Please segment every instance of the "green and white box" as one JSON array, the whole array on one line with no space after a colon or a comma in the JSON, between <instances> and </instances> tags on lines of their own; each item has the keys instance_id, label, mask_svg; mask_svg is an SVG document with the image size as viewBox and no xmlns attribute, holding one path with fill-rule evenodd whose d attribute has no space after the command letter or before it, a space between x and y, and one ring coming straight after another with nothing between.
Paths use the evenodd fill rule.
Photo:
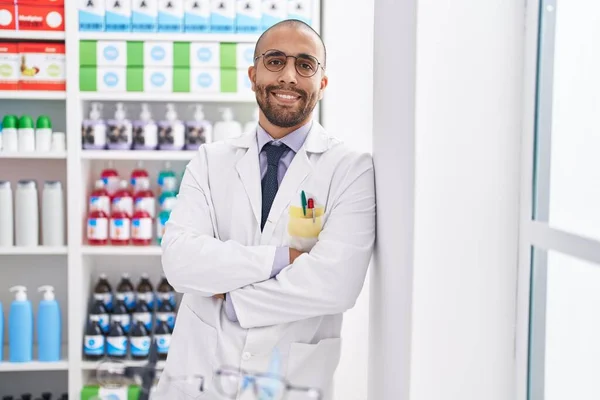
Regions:
<instances>
[{"instance_id":1,"label":"green and white box","mask_svg":"<svg viewBox=\"0 0 600 400\"><path fill-rule=\"evenodd\" d=\"M212 68L210 67L218 68L220 65L220 43L216 42L192 42L190 45L190 63L192 68Z\"/></svg>"},{"instance_id":2,"label":"green and white box","mask_svg":"<svg viewBox=\"0 0 600 400\"><path fill-rule=\"evenodd\" d=\"M173 42L167 41L146 41L144 44L144 67L166 67L173 66Z\"/></svg>"},{"instance_id":3,"label":"green and white box","mask_svg":"<svg viewBox=\"0 0 600 400\"><path fill-rule=\"evenodd\" d=\"M244 68L246 69L254 63L254 57L255 43L237 43L236 48L236 64L237 62L236 68Z\"/></svg>"},{"instance_id":4,"label":"green and white box","mask_svg":"<svg viewBox=\"0 0 600 400\"><path fill-rule=\"evenodd\" d=\"M126 92L126 67L101 67L100 65L97 69L97 91L102 92Z\"/></svg>"},{"instance_id":5,"label":"green and white box","mask_svg":"<svg viewBox=\"0 0 600 400\"><path fill-rule=\"evenodd\" d=\"M96 62L98 66L127 66L127 43L124 41L98 41L96 45Z\"/></svg>"},{"instance_id":6,"label":"green and white box","mask_svg":"<svg viewBox=\"0 0 600 400\"><path fill-rule=\"evenodd\" d=\"M220 91L221 71L217 68L191 68L191 76L190 80L191 92L198 93L215 93Z\"/></svg>"},{"instance_id":7,"label":"green and white box","mask_svg":"<svg viewBox=\"0 0 600 400\"><path fill-rule=\"evenodd\" d=\"M144 92L159 93L173 93L173 67L144 67Z\"/></svg>"}]
</instances>

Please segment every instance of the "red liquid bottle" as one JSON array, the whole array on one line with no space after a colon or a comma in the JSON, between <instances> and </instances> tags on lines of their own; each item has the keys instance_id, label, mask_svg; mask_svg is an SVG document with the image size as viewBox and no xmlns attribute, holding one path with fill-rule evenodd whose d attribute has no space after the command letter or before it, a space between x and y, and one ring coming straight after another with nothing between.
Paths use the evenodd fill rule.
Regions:
<instances>
[{"instance_id":1,"label":"red liquid bottle","mask_svg":"<svg viewBox=\"0 0 600 400\"><path fill-rule=\"evenodd\" d=\"M121 246L130 244L131 234L131 221L129 216L126 211L119 208L116 208L113 212L110 219L110 241L112 245Z\"/></svg>"},{"instance_id":2,"label":"red liquid bottle","mask_svg":"<svg viewBox=\"0 0 600 400\"><path fill-rule=\"evenodd\" d=\"M90 245L108 245L108 215L103 211L99 209L92 209L89 214L87 224L87 240Z\"/></svg>"},{"instance_id":3,"label":"red liquid bottle","mask_svg":"<svg viewBox=\"0 0 600 400\"><path fill-rule=\"evenodd\" d=\"M140 185L145 183L143 182L147 182L149 188L150 183L149 174L143 167L143 161L138 161L136 168L132 171L130 183L135 192L136 191L139 190Z\"/></svg>"},{"instance_id":4,"label":"red liquid bottle","mask_svg":"<svg viewBox=\"0 0 600 400\"><path fill-rule=\"evenodd\" d=\"M106 189L110 196L112 197L118 189L120 180L118 172L114 169L112 161L109 161L107 168L104 169L101 174L101 178L104 183Z\"/></svg>"},{"instance_id":5,"label":"red liquid bottle","mask_svg":"<svg viewBox=\"0 0 600 400\"><path fill-rule=\"evenodd\" d=\"M137 191L134 196L134 210L144 210L149 214L151 218L154 218L156 214L156 203L155 198L153 193L150 189L150 181L140 180L137 184Z\"/></svg>"},{"instance_id":6,"label":"red liquid bottle","mask_svg":"<svg viewBox=\"0 0 600 400\"><path fill-rule=\"evenodd\" d=\"M112 199L112 210L113 214L117 210L126 212L130 219L133 214L133 197L131 192L128 187L128 184L126 180L122 180L119 185L119 189L114 195Z\"/></svg>"},{"instance_id":7,"label":"red liquid bottle","mask_svg":"<svg viewBox=\"0 0 600 400\"><path fill-rule=\"evenodd\" d=\"M97 180L95 184L95 188L90 195L89 200L89 211L100 210L104 212L107 216L110 215L111 203L109 194L105 187L103 180Z\"/></svg>"},{"instance_id":8,"label":"red liquid bottle","mask_svg":"<svg viewBox=\"0 0 600 400\"><path fill-rule=\"evenodd\" d=\"M133 245L142 246L146 246L150 245L152 241L153 231L153 220L148 212L142 209L138 209L134 214L132 221L132 241Z\"/></svg>"}]
</instances>

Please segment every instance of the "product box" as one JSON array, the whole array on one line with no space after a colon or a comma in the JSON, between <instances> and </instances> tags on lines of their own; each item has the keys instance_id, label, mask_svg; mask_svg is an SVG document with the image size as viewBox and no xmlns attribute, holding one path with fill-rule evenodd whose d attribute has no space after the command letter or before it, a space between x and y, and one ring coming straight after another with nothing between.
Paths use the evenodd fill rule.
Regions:
<instances>
[{"instance_id":1,"label":"product box","mask_svg":"<svg viewBox=\"0 0 600 400\"><path fill-rule=\"evenodd\" d=\"M126 69L126 92L144 92L144 68L139 66L128 66Z\"/></svg>"},{"instance_id":2,"label":"product box","mask_svg":"<svg viewBox=\"0 0 600 400\"><path fill-rule=\"evenodd\" d=\"M241 33L258 33L261 29L261 21L262 15L261 4L261 0L237 0L236 28L236 32Z\"/></svg>"},{"instance_id":3,"label":"product box","mask_svg":"<svg viewBox=\"0 0 600 400\"><path fill-rule=\"evenodd\" d=\"M132 385L128 387L111 388L101 387L97 385L85 385L81 392L81 400L107 399L116 400L138 400L141 391L139 386Z\"/></svg>"},{"instance_id":4,"label":"product box","mask_svg":"<svg viewBox=\"0 0 600 400\"><path fill-rule=\"evenodd\" d=\"M93 66L81 66L79 72L79 87L80 91L85 92L96 92L98 87L97 82L97 67Z\"/></svg>"},{"instance_id":5,"label":"product box","mask_svg":"<svg viewBox=\"0 0 600 400\"><path fill-rule=\"evenodd\" d=\"M248 75L248 69L237 69L237 91L238 93L246 95L246 94L250 95L253 93L250 79Z\"/></svg>"},{"instance_id":6,"label":"product box","mask_svg":"<svg viewBox=\"0 0 600 400\"><path fill-rule=\"evenodd\" d=\"M132 15L132 0L106 0L106 15L105 28L107 32L126 32L131 31Z\"/></svg>"},{"instance_id":7,"label":"product box","mask_svg":"<svg viewBox=\"0 0 600 400\"><path fill-rule=\"evenodd\" d=\"M190 45L190 64L192 68L196 67L200 67L204 68L209 67L213 67L218 68L220 65L220 43L216 42L192 42Z\"/></svg>"},{"instance_id":8,"label":"product box","mask_svg":"<svg viewBox=\"0 0 600 400\"><path fill-rule=\"evenodd\" d=\"M158 0L132 0L132 32L155 32L158 28Z\"/></svg>"},{"instance_id":9,"label":"product box","mask_svg":"<svg viewBox=\"0 0 600 400\"><path fill-rule=\"evenodd\" d=\"M173 66L173 42L167 41L144 41L144 56L143 63L144 67L159 67L161 66L166 67Z\"/></svg>"},{"instance_id":10,"label":"product box","mask_svg":"<svg viewBox=\"0 0 600 400\"><path fill-rule=\"evenodd\" d=\"M158 0L158 32L182 32L183 30L184 9L182 0Z\"/></svg>"},{"instance_id":11,"label":"product box","mask_svg":"<svg viewBox=\"0 0 600 400\"><path fill-rule=\"evenodd\" d=\"M65 57L65 44L41 43L19 43L18 47L21 60L20 67L20 89L25 90L65 90L66 86Z\"/></svg>"},{"instance_id":12,"label":"product box","mask_svg":"<svg viewBox=\"0 0 600 400\"><path fill-rule=\"evenodd\" d=\"M64 31L64 0L18 0L18 6L17 10L18 18L18 30L25 30L29 31L33 30L52 31Z\"/></svg>"},{"instance_id":13,"label":"product box","mask_svg":"<svg viewBox=\"0 0 600 400\"><path fill-rule=\"evenodd\" d=\"M79 31L105 31L105 0L79 0Z\"/></svg>"},{"instance_id":14,"label":"product box","mask_svg":"<svg viewBox=\"0 0 600 400\"><path fill-rule=\"evenodd\" d=\"M220 62L219 64L221 68L237 68L237 56L236 43L232 43L222 42L220 45Z\"/></svg>"},{"instance_id":15,"label":"product box","mask_svg":"<svg viewBox=\"0 0 600 400\"><path fill-rule=\"evenodd\" d=\"M312 0L288 0L288 14L287 18L292 19L296 19L304 22L311 26L312 22Z\"/></svg>"},{"instance_id":16,"label":"product box","mask_svg":"<svg viewBox=\"0 0 600 400\"><path fill-rule=\"evenodd\" d=\"M216 93L220 91L220 70L217 68L192 68L191 73L190 84L191 92L196 93Z\"/></svg>"},{"instance_id":17,"label":"product box","mask_svg":"<svg viewBox=\"0 0 600 400\"><path fill-rule=\"evenodd\" d=\"M19 71L20 59L18 49L18 45L15 43L0 43L0 90L17 90L19 81L20 69Z\"/></svg>"},{"instance_id":18,"label":"product box","mask_svg":"<svg viewBox=\"0 0 600 400\"><path fill-rule=\"evenodd\" d=\"M233 33L235 30L236 6L236 0L211 0L211 32L216 33Z\"/></svg>"},{"instance_id":19,"label":"product box","mask_svg":"<svg viewBox=\"0 0 600 400\"><path fill-rule=\"evenodd\" d=\"M16 30L17 26L16 7L14 1L6 0L0 0L0 30Z\"/></svg>"},{"instance_id":20,"label":"product box","mask_svg":"<svg viewBox=\"0 0 600 400\"><path fill-rule=\"evenodd\" d=\"M98 66L97 69L97 74L96 79L98 92L126 92L126 67L108 67L110 66L102 67Z\"/></svg>"},{"instance_id":21,"label":"product box","mask_svg":"<svg viewBox=\"0 0 600 400\"><path fill-rule=\"evenodd\" d=\"M184 0L184 31L197 33L200 32L210 32L211 5L211 0Z\"/></svg>"},{"instance_id":22,"label":"product box","mask_svg":"<svg viewBox=\"0 0 600 400\"><path fill-rule=\"evenodd\" d=\"M177 67L173 69L173 92L186 93L190 93L190 87L191 71L189 67Z\"/></svg>"},{"instance_id":23,"label":"product box","mask_svg":"<svg viewBox=\"0 0 600 400\"><path fill-rule=\"evenodd\" d=\"M263 31L267 29L277 23L287 18L288 7L287 0L262 0L262 17L261 21Z\"/></svg>"},{"instance_id":24,"label":"product box","mask_svg":"<svg viewBox=\"0 0 600 400\"><path fill-rule=\"evenodd\" d=\"M246 69L250 66L254 64L254 58L255 44L251 43L237 43L236 48L236 63L235 67L239 69Z\"/></svg>"},{"instance_id":25,"label":"product box","mask_svg":"<svg viewBox=\"0 0 600 400\"><path fill-rule=\"evenodd\" d=\"M221 68L220 73L220 91L224 93L236 93L238 90L238 70L234 68Z\"/></svg>"},{"instance_id":26,"label":"product box","mask_svg":"<svg viewBox=\"0 0 600 400\"><path fill-rule=\"evenodd\" d=\"M157 93L173 93L173 67L144 67L144 82L143 84L144 92Z\"/></svg>"},{"instance_id":27,"label":"product box","mask_svg":"<svg viewBox=\"0 0 600 400\"><path fill-rule=\"evenodd\" d=\"M97 41L96 46L96 66L118 66L125 67L127 64L127 41Z\"/></svg>"}]
</instances>

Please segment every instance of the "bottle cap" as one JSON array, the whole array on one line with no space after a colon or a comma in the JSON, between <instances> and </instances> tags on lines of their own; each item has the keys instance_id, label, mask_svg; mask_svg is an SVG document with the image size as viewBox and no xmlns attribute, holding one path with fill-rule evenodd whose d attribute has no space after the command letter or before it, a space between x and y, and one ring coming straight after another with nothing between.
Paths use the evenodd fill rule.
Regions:
<instances>
[{"instance_id":1,"label":"bottle cap","mask_svg":"<svg viewBox=\"0 0 600 400\"><path fill-rule=\"evenodd\" d=\"M148 279L149 277L148 273L142 273L141 276L142 279Z\"/></svg>"},{"instance_id":2,"label":"bottle cap","mask_svg":"<svg viewBox=\"0 0 600 400\"><path fill-rule=\"evenodd\" d=\"M126 115L125 113L124 104L122 103L117 103L116 106L115 116L115 120L120 121L125 120Z\"/></svg>"},{"instance_id":3,"label":"bottle cap","mask_svg":"<svg viewBox=\"0 0 600 400\"><path fill-rule=\"evenodd\" d=\"M123 273L122 274L122 278L125 279L129 279L130 276L129 273L125 272Z\"/></svg>"},{"instance_id":4,"label":"bottle cap","mask_svg":"<svg viewBox=\"0 0 600 400\"><path fill-rule=\"evenodd\" d=\"M18 124L18 121L16 116L12 115L7 115L3 117L2 123L3 129L11 128L16 129Z\"/></svg>"},{"instance_id":5,"label":"bottle cap","mask_svg":"<svg viewBox=\"0 0 600 400\"><path fill-rule=\"evenodd\" d=\"M29 128L33 129L34 127L33 119L29 116L28 115L24 115L19 119L18 124L18 128L21 129L29 129Z\"/></svg>"},{"instance_id":6,"label":"bottle cap","mask_svg":"<svg viewBox=\"0 0 600 400\"><path fill-rule=\"evenodd\" d=\"M36 124L36 129L52 129L52 126L51 121L49 117L45 115L42 115L38 117Z\"/></svg>"},{"instance_id":7,"label":"bottle cap","mask_svg":"<svg viewBox=\"0 0 600 400\"><path fill-rule=\"evenodd\" d=\"M169 102L166 106L167 110L166 115L166 120L172 122L177 120L177 112L176 112L174 104L170 103Z\"/></svg>"},{"instance_id":8,"label":"bottle cap","mask_svg":"<svg viewBox=\"0 0 600 400\"><path fill-rule=\"evenodd\" d=\"M15 297L16 301L26 301L27 299L27 295L26 293L27 289L25 286L17 285L18 286L14 286L9 289L10 292L16 292L16 293Z\"/></svg>"},{"instance_id":9,"label":"bottle cap","mask_svg":"<svg viewBox=\"0 0 600 400\"><path fill-rule=\"evenodd\" d=\"M147 103L143 103L141 106L140 120L147 122L152 120L150 119L152 119L148 104Z\"/></svg>"},{"instance_id":10,"label":"bottle cap","mask_svg":"<svg viewBox=\"0 0 600 400\"><path fill-rule=\"evenodd\" d=\"M30 189L35 189L37 186L36 181L32 180L22 180L18 181L18 188L25 189L25 188Z\"/></svg>"},{"instance_id":11,"label":"bottle cap","mask_svg":"<svg viewBox=\"0 0 600 400\"><path fill-rule=\"evenodd\" d=\"M91 106L90 116L90 120L99 120L101 117L101 110L103 106L101 103L92 103Z\"/></svg>"},{"instance_id":12,"label":"bottle cap","mask_svg":"<svg viewBox=\"0 0 600 400\"><path fill-rule=\"evenodd\" d=\"M62 187L62 185L60 181L45 181L44 184L44 188L47 188L58 189Z\"/></svg>"},{"instance_id":13,"label":"bottle cap","mask_svg":"<svg viewBox=\"0 0 600 400\"><path fill-rule=\"evenodd\" d=\"M11 184L10 181L0 181L0 189L9 189L11 188Z\"/></svg>"},{"instance_id":14,"label":"bottle cap","mask_svg":"<svg viewBox=\"0 0 600 400\"><path fill-rule=\"evenodd\" d=\"M44 292L44 300L47 301L51 301L55 299L54 291L54 287L49 285L45 285L38 288L38 292Z\"/></svg>"},{"instance_id":15,"label":"bottle cap","mask_svg":"<svg viewBox=\"0 0 600 400\"><path fill-rule=\"evenodd\" d=\"M100 273L99 278L102 279L106 279L107 277L106 273Z\"/></svg>"}]
</instances>

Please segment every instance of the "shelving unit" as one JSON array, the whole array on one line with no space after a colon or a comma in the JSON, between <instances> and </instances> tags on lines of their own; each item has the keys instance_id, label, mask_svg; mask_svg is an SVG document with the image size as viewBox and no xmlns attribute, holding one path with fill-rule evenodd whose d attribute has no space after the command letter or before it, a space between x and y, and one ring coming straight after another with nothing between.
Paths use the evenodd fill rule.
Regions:
<instances>
[{"instance_id":1,"label":"shelving unit","mask_svg":"<svg viewBox=\"0 0 600 400\"><path fill-rule=\"evenodd\" d=\"M117 256L121 257L134 256L161 256L161 248L155 245L151 246L89 246L87 245L82 247L82 255Z\"/></svg>"},{"instance_id":2,"label":"shelving unit","mask_svg":"<svg viewBox=\"0 0 600 400\"><path fill-rule=\"evenodd\" d=\"M39 153L33 152L29 153L19 152L14 153L8 152L0 152L0 158L9 159L37 159L41 160L48 159L66 159L68 153L64 152L57 152Z\"/></svg>"},{"instance_id":3,"label":"shelving unit","mask_svg":"<svg viewBox=\"0 0 600 400\"><path fill-rule=\"evenodd\" d=\"M0 40L12 39L17 40L28 40L51 41L64 41L66 36L66 32L46 31L26 31L22 30L18 31L0 30Z\"/></svg>"},{"instance_id":4,"label":"shelving unit","mask_svg":"<svg viewBox=\"0 0 600 400\"><path fill-rule=\"evenodd\" d=\"M16 246L14 247L0 247L0 256L7 255L15 256L16 255L35 255L39 256L54 255L68 255L67 246L61 247L38 246L34 247L20 247Z\"/></svg>"},{"instance_id":5,"label":"shelving unit","mask_svg":"<svg viewBox=\"0 0 600 400\"><path fill-rule=\"evenodd\" d=\"M63 344L63 353L61 361L55 362L45 362L35 361L23 363L8 362L8 346L4 346L4 360L0 362L0 372L16 372L39 371L64 371L68 370L69 366L66 355L66 344ZM37 353L37 348L34 348L34 357Z\"/></svg>"},{"instance_id":6,"label":"shelving unit","mask_svg":"<svg viewBox=\"0 0 600 400\"><path fill-rule=\"evenodd\" d=\"M14 90L5 90L0 92L0 99L17 100L65 100L67 95L65 91L28 91L24 90L20 91Z\"/></svg>"},{"instance_id":7,"label":"shelving unit","mask_svg":"<svg viewBox=\"0 0 600 400\"><path fill-rule=\"evenodd\" d=\"M189 161L196 155L197 151L129 151L107 150L102 151L88 150L84 150L80 153L83 160L130 160L134 161L141 160L153 161L168 160L172 160Z\"/></svg>"},{"instance_id":8,"label":"shelving unit","mask_svg":"<svg viewBox=\"0 0 600 400\"><path fill-rule=\"evenodd\" d=\"M81 101L105 101L150 102L159 102L163 103L172 102L216 103L250 103L254 104L256 101L255 97L249 95L226 93L205 94L199 93L151 93L125 92L121 93L99 92L81 92L80 97Z\"/></svg>"},{"instance_id":9,"label":"shelving unit","mask_svg":"<svg viewBox=\"0 0 600 400\"><path fill-rule=\"evenodd\" d=\"M161 40L191 42L225 42L252 43L256 42L260 35L238 34L222 34L208 33L204 34L184 33L164 33L159 32L151 33L123 32L79 32L79 36L80 40L116 40L139 41L152 41Z\"/></svg>"}]
</instances>

